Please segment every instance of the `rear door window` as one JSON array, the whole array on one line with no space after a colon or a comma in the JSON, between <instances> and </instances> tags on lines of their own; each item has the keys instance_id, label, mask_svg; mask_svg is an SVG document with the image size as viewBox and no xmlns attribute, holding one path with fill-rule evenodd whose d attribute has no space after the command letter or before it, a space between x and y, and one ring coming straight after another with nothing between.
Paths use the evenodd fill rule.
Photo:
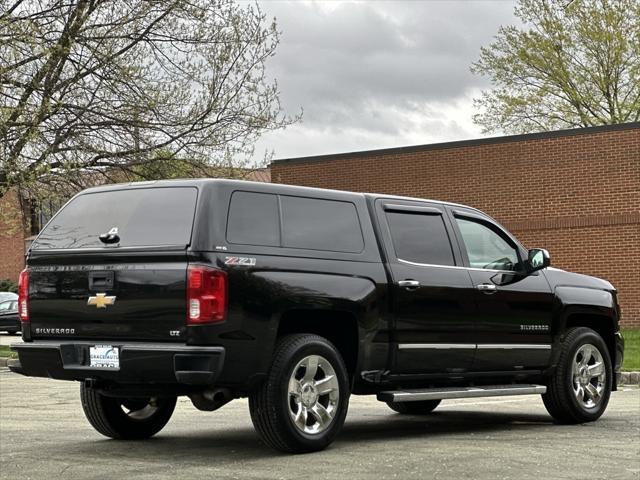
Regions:
<instances>
[{"instance_id":1,"label":"rear door window","mask_svg":"<svg viewBox=\"0 0 640 480\"><path fill-rule=\"evenodd\" d=\"M282 243L284 247L352 253L360 253L364 247L364 241L358 216L355 205L349 202L290 196L281 196L281 202L283 225L283 234Z\"/></svg>"},{"instance_id":2,"label":"rear door window","mask_svg":"<svg viewBox=\"0 0 640 480\"><path fill-rule=\"evenodd\" d=\"M453 266L455 263L451 243L441 214L430 214L395 211L387 211L386 215L397 259L423 264Z\"/></svg>"},{"instance_id":3,"label":"rear door window","mask_svg":"<svg viewBox=\"0 0 640 480\"><path fill-rule=\"evenodd\" d=\"M190 242L198 189L191 187L169 187L117 190L81 194L70 201L46 226L33 244L33 250L106 247L98 237L116 228L120 238L119 247L164 246L187 246Z\"/></svg>"}]
</instances>

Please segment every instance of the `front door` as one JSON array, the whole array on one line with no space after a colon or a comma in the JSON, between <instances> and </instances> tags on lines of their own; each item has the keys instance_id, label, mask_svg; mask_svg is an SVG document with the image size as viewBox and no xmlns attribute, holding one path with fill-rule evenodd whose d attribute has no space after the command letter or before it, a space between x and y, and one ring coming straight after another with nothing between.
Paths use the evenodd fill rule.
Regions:
<instances>
[{"instance_id":1,"label":"front door","mask_svg":"<svg viewBox=\"0 0 640 480\"><path fill-rule=\"evenodd\" d=\"M396 354L393 370L397 374L432 374L465 372L471 368L475 349L473 338L475 303L465 294L471 286L471 280L467 268L461 268L461 256L451 232L451 224L443 206L430 203L381 199L377 201L376 208L393 281L392 291L395 326L393 340Z\"/></svg>"},{"instance_id":2,"label":"front door","mask_svg":"<svg viewBox=\"0 0 640 480\"><path fill-rule=\"evenodd\" d=\"M551 351L551 326L553 302L553 293L542 271L527 275L521 274L525 252L513 238L490 219L473 211L460 208L449 209L472 281L470 297L474 298L477 306L475 339L477 351L473 366L473 371L504 371L538 369L547 366Z\"/></svg>"}]
</instances>

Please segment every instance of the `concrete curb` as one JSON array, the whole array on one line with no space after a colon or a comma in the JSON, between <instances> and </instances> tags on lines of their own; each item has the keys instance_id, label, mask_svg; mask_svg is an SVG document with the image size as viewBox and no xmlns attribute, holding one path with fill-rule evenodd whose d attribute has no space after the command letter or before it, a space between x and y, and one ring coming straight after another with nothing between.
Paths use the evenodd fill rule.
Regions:
<instances>
[{"instance_id":1,"label":"concrete curb","mask_svg":"<svg viewBox=\"0 0 640 480\"><path fill-rule=\"evenodd\" d=\"M7 367L7 363L9 359L5 357L0 357L0 368L5 367Z\"/></svg>"},{"instance_id":2,"label":"concrete curb","mask_svg":"<svg viewBox=\"0 0 640 480\"><path fill-rule=\"evenodd\" d=\"M640 372L635 371L633 372L622 372L620 377L619 384L622 385L640 385Z\"/></svg>"}]
</instances>

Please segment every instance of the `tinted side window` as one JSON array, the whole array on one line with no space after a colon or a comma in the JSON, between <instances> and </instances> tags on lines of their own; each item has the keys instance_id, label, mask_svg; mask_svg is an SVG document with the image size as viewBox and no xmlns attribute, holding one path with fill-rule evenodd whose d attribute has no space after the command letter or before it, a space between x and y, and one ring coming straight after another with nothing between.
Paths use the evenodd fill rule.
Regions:
<instances>
[{"instance_id":1,"label":"tinted side window","mask_svg":"<svg viewBox=\"0 0 640 480\"><path fill-rule=\"evenodd\" d=\"M517 250L499 234L482 223L468 219L456 218L466 249L470 264L470 267L477 268L503 270L515 270L519 260Z\"/></svg>"},{"instance_id":2,"label":"tinted side window","mask_svg":"<svg viewBox=\"0 0 640 480\"><path fill-rule=\"evenodd\" d=\"M231 198L228 218L227 233L227 239L230 243L239 244L271 246L280 246L280 233L277 195L236 191Z\"/></svg>"},{"instance_id":3,"label":"tinted side window","mask_svg":"<svg viewBox=\"0 0 640 480\"><path fill-rule=\"evenodd\" d=\"M391 231L392 239L397 258L410 262L439 265L455 265L454 258L451 245L442 216L438 215L422 214L390 211L386 213L388 223Z\"/></svg>"},{"instance_id":4,"label":"tinted side window","mask_svg":"<svg viewBox=\"0 0 640 480\"><path fill-rule=\"evenodd\" d=\"M354 204L348 202L287 196L281 196L281 202L283 221L283 247L355 253L361 252L365 246L357 212Z\"/></svg>"}]
</instances>

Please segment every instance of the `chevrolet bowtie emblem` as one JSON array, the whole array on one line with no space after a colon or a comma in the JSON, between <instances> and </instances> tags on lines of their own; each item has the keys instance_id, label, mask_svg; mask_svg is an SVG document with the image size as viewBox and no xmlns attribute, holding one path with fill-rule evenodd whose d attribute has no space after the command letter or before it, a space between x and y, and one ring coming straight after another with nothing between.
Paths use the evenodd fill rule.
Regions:
<instances>
[{"instance_id":1,"label":"chevrolet bowtie emblem","mask_svg":"<svg viewBox=\"0 0 640 480\"><path fill-rule=\"evenodd\" d=\"M98 308L105 308L109 305L114 305L116 298L116 296L108 296L104 293L99 293L95 296L91 296L88 298L87 305L95 306Z\"/></svg>"}]
</instances>

